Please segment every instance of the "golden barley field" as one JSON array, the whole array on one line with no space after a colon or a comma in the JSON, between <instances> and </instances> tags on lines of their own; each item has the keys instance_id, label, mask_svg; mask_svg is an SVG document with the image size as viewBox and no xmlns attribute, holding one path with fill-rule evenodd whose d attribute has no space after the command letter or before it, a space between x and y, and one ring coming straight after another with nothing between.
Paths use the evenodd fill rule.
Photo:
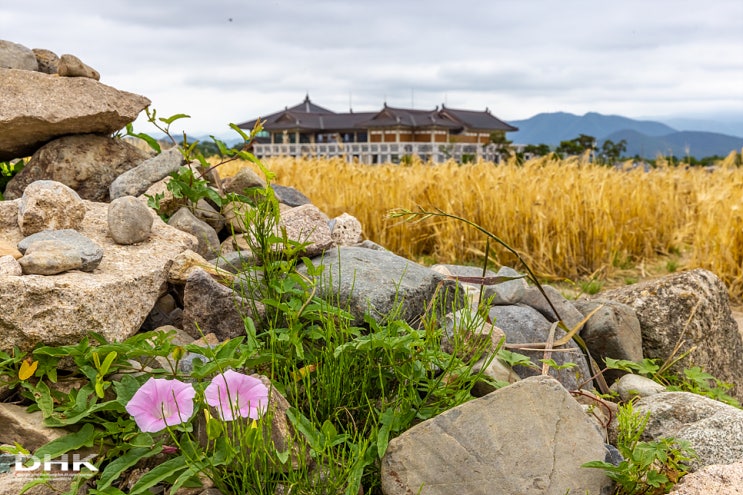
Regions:
<instances>
[{"instance_id":1,"label":"golden barley field","mask_svg":"<svg viewBox=\"0 0 743 495\"><path fill-rule=\"evenodd\" d=\"M274 182L298 188L331 217L347 212L362 221L365 237L400 255L426 263L482 263L486 244L485 235L455 220L432 218L418 223L404 223L387 215L394 208L439 210L465 217L495 234L519 252L535 272L546 279L601 279L634 270L639 278L662 260L668 271L700 267L713 271L728 285L733 301L743 302L743 170L734 166L739 156L733 152L712 171L701 168L659 166L646 172L641 169L619 170L592 164L580 158L557 160L545 158L531 160L522 165L514 163L496 165L492 163L458 164L364 165L347 163L341 159L267 159L262 163L277 176ZM495 264L518 267L517 260L508 252L491 244L491 261ZM231 162L222 166L221 176L229 176L248 164Z\"/></svg>"}]
</instances>

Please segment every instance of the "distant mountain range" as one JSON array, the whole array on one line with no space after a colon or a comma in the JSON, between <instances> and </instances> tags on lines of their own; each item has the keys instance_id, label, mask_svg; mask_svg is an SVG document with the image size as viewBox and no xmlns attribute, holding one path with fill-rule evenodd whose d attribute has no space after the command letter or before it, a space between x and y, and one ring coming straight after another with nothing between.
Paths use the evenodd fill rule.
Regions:
<instances>
[{"instance_id":1,"label":"distant mountain range","mask_svg":"<svg viewBox=\"0 0 743 495\"><path fill-rule=\"evenodd\" d=\"M555 147L562 141L574 139L581 134L590 135L597 139L599 147L606 139L616 143L624 139L628 143L624 156L638 156L652 159L659 155L680 157L689 156L700 158L716 155L725 156L734 150L741 151L743 147L743 137L708 131L715 128L714 122L705 121L705 130L686 130L680 131L664 123L645 120L637 120L615 115L604 115L592 112L581 116L563 112L539 114L529 119L508 122L519 128L518 132L508 133L508 139L517 144L545 144ZM736 129L738 124L728 123L724 129ZM678 122L687 126L700 121L679 121ZM726 124L719 124L718 129Z\"/></svg>"}]
</instances>

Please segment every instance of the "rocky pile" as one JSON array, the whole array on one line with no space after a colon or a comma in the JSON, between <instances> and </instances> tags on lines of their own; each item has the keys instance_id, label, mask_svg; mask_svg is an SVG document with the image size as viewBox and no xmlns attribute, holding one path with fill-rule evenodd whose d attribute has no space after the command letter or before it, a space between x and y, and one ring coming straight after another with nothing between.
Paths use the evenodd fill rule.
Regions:
<instances>
[{"instance_id":1,"label":"rocky pile","mask_svg":"<svg viewBox=\"0 0 743 495\"><path fill-rule=\"evenodd\" d=\"M185 165L177 149L151 156L109 134L132 122L149 101L100 84L97 72L68 57L0 41L0 83L13 96L0 100L0 161L32 155L24 170L8 184L0 214L0 350L29 349L38 344L76 344L92 330L112 340L122 340L138 332L160 328L175 329L184 343L209 333L214 343L245 334L243 315L247 313L260 325L262 306L244 290L243 278L253 265L242 223L246 203L232 203L218 212L207 200L187 209L167 196L168 175ZM732 316L724 285L710 271L694 270L602 294L600 298L568 301L556 289L530 287L516 270L505 267L485 277L509 281L485 286L488 319L497 325L492 335L504 335L507 348L527 355L535 366L510 368L496 358L484 372L489 378L513 384L496 390L483 384L473 400L414 427L392 440L382 463L384 492L388 495L417 493L434 494L520 494L611 493L612 483L600 470L581 468L583 462L616 458L610 443L615 425L611 405L595 396L594 367L608 357L638 361L696 349L683 366L697 365L730 383L741 383L743 342ZM482 275L480 269L453 265L421 266L363 239L360 222L347 213L331 219L298 190L273 185L282 206L279 227L291 240L307 242L303 253L324 270L318 281L318 295L345 304L360 325L367 315L382 322L393 312L416 327L435 296L445 296L447 303L441 310L446 333L453 336L477 299L480 286L464 281ZM711 485L721 494L739 479L743 450L743 417L738 409L697 395L666 391L654 383L617 372L605 376L622 397L641 396L635 408L652 414L647 434L651 438L671 435L689 441L700 454L687 481L677 487L677 493L701 493ZM59 429L45 428L38 413L0 402L0 443L18 443L33 449L60 435ZM243 192L266 184L247 168L222 183L225 192ZM167 225L147 205L145 196L163 193L161 208L170 216ZM0 469L0 494L18 494L18 481ZM594 365L572 339L563 339L567 331L579 326ZM550 355L558 366L540 374L544 355ZM573 369L558 369L567 361L579 364ZM741 401L743 390L736 388L731 393ZM483 320L482 332L491 332L491 326ZM43 486L27 493L49 493Z\"/></svg>"}]
</instances>

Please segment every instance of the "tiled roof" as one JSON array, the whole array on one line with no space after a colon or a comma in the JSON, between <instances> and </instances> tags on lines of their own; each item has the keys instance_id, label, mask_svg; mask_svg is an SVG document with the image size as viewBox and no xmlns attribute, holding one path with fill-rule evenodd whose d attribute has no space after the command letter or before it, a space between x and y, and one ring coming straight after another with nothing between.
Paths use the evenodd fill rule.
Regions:
<instances>
[{"instance_id":1,"label":"tiled roof","mask_svg":"<svg viewBox=\"0 0 743 495\"><path fill-rule=\"evenodd\" d=\"M389 107L385 104L380 112L336 113L311 102L308 95L302 103L260 118L266 131L313 130L328 132L349 131L370 128L442 128L458 131L469 129L481 131L502 131L509 132L519 130L493 116L489 111L476 111L445 108L430 110L405 109ZM253 129L257 119L237 124L241 129Z\"/></svg>"},{"instance_id":2,"label":"tiled roof","mask_svg":"<svg viewBox=\"0 0 743 495\"><path fill-rule=\"evenodd\" d=\"M484 112L467 110L453 109L442 106L442 108L439 113L443 116L458 122L471 129L492 131L493 130L500 130L508 132L516 131L519 129L504 122L492 115L487 108Z\"/></svg>"}]
</instances>

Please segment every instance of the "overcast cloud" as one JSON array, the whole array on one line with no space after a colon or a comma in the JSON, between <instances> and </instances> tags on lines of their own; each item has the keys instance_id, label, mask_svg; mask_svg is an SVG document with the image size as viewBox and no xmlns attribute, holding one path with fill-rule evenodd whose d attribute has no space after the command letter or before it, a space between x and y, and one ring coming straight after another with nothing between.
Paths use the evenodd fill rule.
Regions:
<instances>
[{"instance_id":1,"label":"overcast cloud","mask_svg":"<svg viewBox=\"0 0 743 495\"><path fill-rule=\"evenodd\" d=\"M637 118L671 116L743 119L743 0L624 0L617 2L578 0L395 0L178 0L139 0L117 1L83 0L3 1L0 7L0 38L62 54L71 52L99 71L103 83L148 97L161 116L185 112L193 117L181 126L192 134L224 134L229 122L242 122L301 102L307 92L315 103L337 111L366 111L379 109L385 101L391 106L432 108L443 103L454 108L485 109L507 121L527 118L541 112L565 111L580 114L591 111ZM138 121L137 130L151 132L151 127Z\"/></svg>"}]
</instances>

